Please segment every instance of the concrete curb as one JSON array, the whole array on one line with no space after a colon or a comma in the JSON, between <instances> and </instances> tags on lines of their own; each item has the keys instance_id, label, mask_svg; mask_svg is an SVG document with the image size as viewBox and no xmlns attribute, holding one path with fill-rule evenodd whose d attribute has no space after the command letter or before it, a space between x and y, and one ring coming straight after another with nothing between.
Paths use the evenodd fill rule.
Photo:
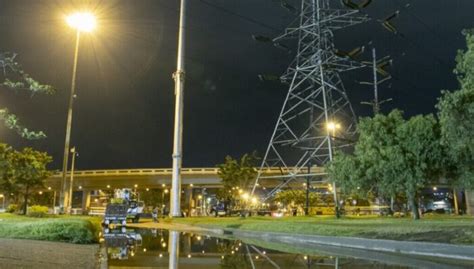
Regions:
<instances>
[{"instance_id":1,"label":"concrete curb","mask_svg":"<svg viewBox=\"0 0 474 269\"><path fill-rule=\"evenodd\" d=\"M405 241L386 240L349 237L342 237L324 236L310 235L290 234L270 232L262 232L248 231L236 229L224 229L225 234L232 233L235 237L242 238L258 238L265 241L280 242L290 244L306 244L323 245L335 247L340 247L375 251L418 256L449 259L469 261L470 262L474 261L474 246L462 246L449 244Z\"/></svg>"}]
</instances>

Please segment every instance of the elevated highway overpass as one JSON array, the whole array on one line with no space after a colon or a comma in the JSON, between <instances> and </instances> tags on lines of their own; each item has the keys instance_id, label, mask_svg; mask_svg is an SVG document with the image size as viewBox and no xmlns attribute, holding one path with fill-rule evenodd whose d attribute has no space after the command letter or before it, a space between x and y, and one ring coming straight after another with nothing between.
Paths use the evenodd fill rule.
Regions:
<instances>
[{"instance_id":1,"label":"elevated highway overpass","mask_svg":"<svg viewBox=\"0 0 474 269\"><path fill-rule=\"evenodd\" d=\"M172 168L146 168L142 169L90 170L74 171L73 179L73 205L77 208L84 210L95 207L102 207L104 203L103 200L105 190L111 190L119 188L126 188L135 189L140 192L155 189L160 189L165 190L171 188ZM181 171L182 178L183 202L191 208L199 205L198 197L203 193L204 188L209 190L222 188L222 183L218 173L218 168L183 168ZM278 168L270 168L265 170L263 174L266 178L259 181L260 186L264 188L271 188L280 184L284 178L278 177L288 172ZM45 180L45 185L49 191L58 193L60 189L62 174L58 172ZM314 167L314 172L323 173L322 169L318 167ZM67 181L70 182L71 174L67 173ZM293 184L302 184L295 181Z\"/></svg>"},{"instance_id":2,"label":"elevated highway overpass","mask_svg":"<svg viewBox=\"0 0 474 269\"><path fill-rule=\"evenodd\" d=\"M148 188L160 188L164 185L171 186L172 168L147 168L145 169L129 169L107 170L92 170L74 171L74 189L80 188L90 190L105 189L108 185L112 188L134 188L135 184L141 189ZM221 188L222 184L218 174L218 168L182 168L182 186L192 186L210 188ZM279 168L265 169L264 174L267 178L260 181L260 185L268 187L276 186L283 179L279 178L283 171ZM45 181L45 185L56 190L60 190L61 178L61 173L56 173ZM317 173L324 173L323 168L315 167L312 169ZM69 172L66 179L70 180L70 174Z\"/></svg>"},{"instance_id":3,"label":"elevated highway overpass","mask_svg":"<svg viewBox=\"0 0 474 269\"><path fill-rule=\"evenodd\" d=\"M78 192L82 191L83 209L90 203L90 192L108 188L112 189L119 188L135 188L136 184L138 190L171 188L172 168L146 168L144 169L114 169L74 171L74 191ZM213 189L223 187L218 174L218 168L182 168L182 187L185 192L191 191L191 197L193 190L205 188ZM276 167L264 170L264 178L259 181L260 185L267 188L273 188L282 182L285 178L280 176L288 172ZM45 180L45 186L50 188L53 191L60 191L61 174L57 173ZM466 191L466 197L467 213L474 215L474 191ZM320 167L313 167L311 173L321 175L321 179L325 176L324 168ZM301 187L302 181L295 181L289 185ZM69 172L66 179L70 179Z\"/></svg>"}]
</instances>

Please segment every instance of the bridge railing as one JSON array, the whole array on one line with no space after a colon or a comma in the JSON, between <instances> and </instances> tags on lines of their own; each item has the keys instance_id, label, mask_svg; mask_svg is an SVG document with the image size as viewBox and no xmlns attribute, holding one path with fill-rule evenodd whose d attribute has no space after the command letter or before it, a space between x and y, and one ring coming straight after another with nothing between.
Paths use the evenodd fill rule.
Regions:
<instances>
[{"instance_id":1,"label":"bridge railing","mask_svg":"<svg viewBox=\"0 0 474 269\"><path fill-rule=\"evenodd\" d=\"M172 173L172 169L168 168L161 168L157 169L153 168L147 169L121 169L99 170L77 170L73 172L75 176L108 176L131 175L168 175ZM181 170L183 174L217 174L219 169L217 168L183 168ZM287 172L292 168L285 168L274 167L270 168L266 168L263 173L270 174L278 174L282 172ZM61 177L62 173L58 172L53 175L53 177ZM70 171L66 174L70 175Z\"/></svg>"},{"instance_id":2,"label":"bridge railing","mask_svg":"<svg viewBox=\"0 0 474 269\"><path fill-rule=\"evenodd\" d=\"M124 175L151 175L170 174L172 173L172 169L165 168L161 169L155 169L151 168L149 169L125 169L103 170L78 170L74 171L74 176L104 176L111 175L109 176ZM183 168L181 170L183 174L206 174L213 173L217 174L218 168ZM58 172L53 175L55 177L59 177L63 174L60 172ZM70 171L66 174L70 175Z\"/></svg>"}]
</instances>

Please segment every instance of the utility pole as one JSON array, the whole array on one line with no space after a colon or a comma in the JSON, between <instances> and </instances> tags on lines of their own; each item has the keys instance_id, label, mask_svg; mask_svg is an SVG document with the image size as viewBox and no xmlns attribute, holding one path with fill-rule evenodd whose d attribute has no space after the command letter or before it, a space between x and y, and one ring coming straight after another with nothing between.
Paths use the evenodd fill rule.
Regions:
<instances>
[{"instance_id":1,"label":"utility pole","mask_svg":"<svg viewBox=\"0 0 474 269\"><path fill-rule=\"evenodd\" d=\"M368 105L372 106L374 115L378 114L380 111L380 107L383 103L387 102L392 101L392 98L386 99L382 101L379 101L378 90L378 85L383 83L392 77L383 69L388 65L392 63L389 57L385 57L378 61L377 62L376 49L372 47L372 62L364 62L365 64L369 64L372 66L373 74L373 82L360 82L360 84L373 85L374 89L374 100L370 102L361 102L361 104ZM378 72L385 76L382 80L378 81Z\"/></svg>"},{"instance_id":2,"label":"utility pole","mask_svg":"<svg viewBox=\"0 0 474 269\"><path fill-rule=\"evenodd\" d=\"M187 0L181 0L179 31L177 65L177 69L173 76L175 83L175 111L174 134L173 152L172 185L170 199L170 217L181 217L181 210L180 206L181 194L181 178L182 156L183 111L184 101L185 66L184 58L185 56L185 41L186 19L186 6Z\"/></svg>"}]
</instances>

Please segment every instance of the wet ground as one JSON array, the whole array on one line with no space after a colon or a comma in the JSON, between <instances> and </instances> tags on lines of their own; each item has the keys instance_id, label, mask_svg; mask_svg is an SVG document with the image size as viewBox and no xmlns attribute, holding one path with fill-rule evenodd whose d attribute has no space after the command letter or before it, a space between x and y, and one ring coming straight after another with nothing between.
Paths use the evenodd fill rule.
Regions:
<instances>
[{"instance_id":1,"label":"wet ground","mask_svg":"<svg viewBox=\"0 0 474 269\"><path fill-rule=\"evenodd\" d=\"M104 244L108 258L107 264L109 268L167 268L177 269L197 268L212 269L216 268L255 269L279 268L283 269L316 268L387 268L474 268L473 264L460 263L453 261L429 260L408 256L397 256L397 255L340 248L316 247L312 248L247 240L243 241L235 238L221 238L184 232L171 231L156 229L128 229L126 230L114 230L104 233Z\"/></svg>"}]
</instances>

